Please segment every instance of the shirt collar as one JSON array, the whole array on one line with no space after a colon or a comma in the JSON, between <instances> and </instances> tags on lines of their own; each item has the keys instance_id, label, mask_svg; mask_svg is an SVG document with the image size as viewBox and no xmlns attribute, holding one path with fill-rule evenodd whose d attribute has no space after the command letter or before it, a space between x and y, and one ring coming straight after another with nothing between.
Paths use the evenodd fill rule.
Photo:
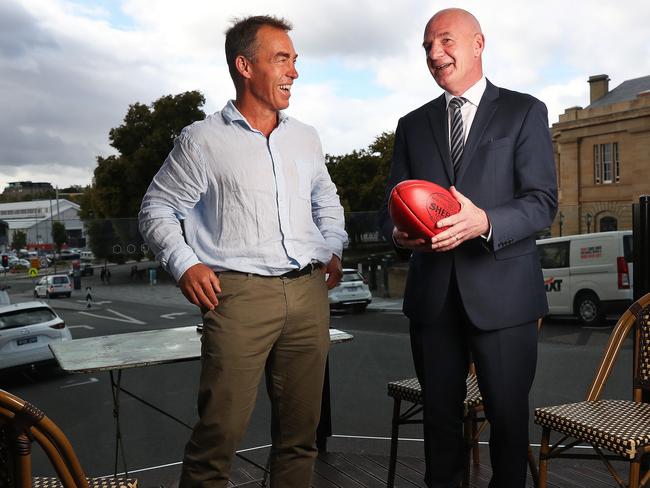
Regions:
<instances>
[{"instance_id":1,"label":"shirt collar","mask_svg":"<svg viewBox=\"0 0 650 488\"><path fill-rule=\"evenodd\" d=\"M487 82L485 76L482 76L478 81L461 95L462 98L464 98L473 105L477 107L479 104L487 85ZM448 109L450 100L456 97L445 91L446 106Z\"/></svg>"},{"instance_id":2,"label":"shirt collar","mask_svg":"<svg viewBox=\"0 0 650 488\"><path fill-rule=\"evenodd\" d=\"M239 121L245 124L249 129L253 130L252 128L246 119L239 111L236 107L233 100L229 100L226 104L221 111L221 115L227 123L232 123L236 121ZM290 118L282 111L278 111L278 125L284 122Z\"/></svg>"}]
</instances>

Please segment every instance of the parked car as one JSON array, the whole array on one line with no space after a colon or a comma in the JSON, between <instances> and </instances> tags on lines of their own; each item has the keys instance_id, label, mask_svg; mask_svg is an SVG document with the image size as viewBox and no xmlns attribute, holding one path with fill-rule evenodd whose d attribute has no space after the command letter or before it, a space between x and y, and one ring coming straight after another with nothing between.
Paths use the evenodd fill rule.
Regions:
<instances>
[{"instance_id":1,"label":"parked car","mask_svg":"<svg viewBox=\"0 0 650 488\"><path fill-rule=\"evenodd\" d=\"M339 308L350 308L356 312L363 312L372 299L371 293L364 277L355 269L343 269L343 275L340 283L329 291L328 295L329 299L330 308L334 309Z\"/></svg>"},{"instance_id":2,"label":"parked car","mask_svg":"<svg viewBox=\"0 0 650 488\"><path fill-rule=\"evenodd\" d=\"M606 232L567 236L538 240L537 245L543 271L547 297L549 304L549 314L573 314L585 325L598 324L606 313L624 311L632 302L633 264L632 231L612 231Z\"/></svg>"},{"instance_id":3,"label":"parked car","mask_svg":"<svg viewBox=\"0 0 650 488\"><path fill-rule=\"evenodd\" d=\"M95 259L95 257L92 251L87 250L83 250L81 251L80 252L80 259L82 260L91 261Z\"/></svg>"},{"instance_id":4,"label":"parked car","mask_svg":"<svg viewBox=\"0 0 650 488\"><path fill-rule=\"evenodd\" d=\"M48 345L57 342L71 340L71 334L64 322L48 305L42 302L34 301L8 305L0 306L0 369L26 365L54 360Z\"/></svg>"},{"instance_id":5,"label":"parked car","mask_svg":"<svg viewBox=\"0 0 650 488\"><path fill-rule=\"evenodd\" d=\"M20 270L24 269L28 269L32 266L29 260L23 258L19 258L9 262L11 269Z\"/></svg>"},{"instance_id":6,"label":"parked car","mask_svg":"<svg viewBox=\"0 0 650 488\"><path fill-rule=\"evenodd\" d=\"M94 273L94 269L91 263L85 263L81 262L79 267L80 271L80 276L92 276ZM74 269L75 268L71 267L68 272L69 277L70 276L74 276Z\"/></svg>"},{"instance_id":7,"label":"parked car","mask_svg":"<svg viewBox=\"0 0 650 488\"><path fill-rule=\"evenodd\" d=\"M34 289L34 297L38 298L42 297L51 298L61 295L62 296L70 297L72 290L72 283L68 276L63 274L51 275L43 277L37 284Z\"/></svg>"}]
</instances>

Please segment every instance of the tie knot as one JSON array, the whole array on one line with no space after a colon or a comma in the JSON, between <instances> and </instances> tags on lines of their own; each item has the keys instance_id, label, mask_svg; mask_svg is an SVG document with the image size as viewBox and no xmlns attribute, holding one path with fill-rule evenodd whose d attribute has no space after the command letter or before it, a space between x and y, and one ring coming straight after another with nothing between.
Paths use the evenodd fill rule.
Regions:
<instances>
[{"instance_id":1,"label":"tie knot","mask_svg":"<svg viewBox=\"0 0 650 488\"><path fill-rule=\"evenodd\" d=\"M449 105L454 111L460 109L461 106L467 101L465 98L459 97L455 97L450 100Z\"/></svg>"}]
</instances>

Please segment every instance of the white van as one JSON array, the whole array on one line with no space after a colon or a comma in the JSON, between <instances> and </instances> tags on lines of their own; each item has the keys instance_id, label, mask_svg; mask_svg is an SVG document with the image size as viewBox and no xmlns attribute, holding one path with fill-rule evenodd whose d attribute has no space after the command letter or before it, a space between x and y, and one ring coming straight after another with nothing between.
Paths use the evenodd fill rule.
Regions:
<instances>
[{"instance_id":1,"label":"white van","mask_svg":"<svg viewBox=\"0 0 650 488\"><path fill-rule=\"evenodd\" d=\"M627 230L566 236L537 240L537 247L541 262L549 307L549 315L571 314L577 316L583 324L588 325L599 323L607 312L623 311L632 303L633 261L633 241L632 230Z\"/></svg>"},{"instance_id":2,"label":"white van","mask_svg":"<svg viewBox=\"0 0 650 488\"><path fill-rule=\"evenodd\" d=\"M94 255L92 252L92 251L87 250L84 250L80 251L80 259L83 261L91 261L95 259Z\"/></svg>"}]
</instances>

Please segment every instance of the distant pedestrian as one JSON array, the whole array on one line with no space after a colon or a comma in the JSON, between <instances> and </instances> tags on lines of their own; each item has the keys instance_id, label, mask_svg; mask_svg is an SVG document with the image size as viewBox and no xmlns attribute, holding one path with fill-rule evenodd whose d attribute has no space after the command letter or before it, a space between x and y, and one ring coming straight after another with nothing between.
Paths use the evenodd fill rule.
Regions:
<instances>
[{"instance_id":1,"label":"distant pedestrian","mask_svg":"<svg viewBox=\"0 0 650 488\"><path fill-rule=\"evenodd\" d=\"M106 269L106 273L105 277L107 285L108 284L110 284L111 273L109 269L107 267Z\"/></svg>"},{"instance_id":2,"label":"distant pedestrian","mask_svg":"<svg viewBox=\"0 0 650 488\"><path fill-rule=\"evenodd\" d=\"M100 278L102 283L105 283L106 277L106 269L104 266L101 270L100 274Z\"/></svg>"},{"instance_id":3,"label":"distant pedestrian","mask_svg":"<svg viewBox=\"0 0 650 488\"><path fill-rule=\"evenodd\" d=\"M87 308L91 308L93 299L92 296L92 292L91 287L86 287L86 304Z\"/></svg>"}]
</instances>

